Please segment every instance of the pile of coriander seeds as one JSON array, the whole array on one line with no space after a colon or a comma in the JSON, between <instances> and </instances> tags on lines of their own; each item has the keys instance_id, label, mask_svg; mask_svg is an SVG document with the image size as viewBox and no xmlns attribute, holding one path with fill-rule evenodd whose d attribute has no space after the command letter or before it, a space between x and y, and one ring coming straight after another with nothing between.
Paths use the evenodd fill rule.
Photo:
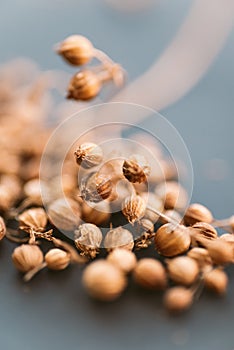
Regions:
<instances>
[{"instance_id":1,"label":"pile of coriander seeds","mask_svg":"<svg viewBox=\"0 0 234 350\"><path fill-rule=\"evenodd\" d=\"M83 265L82 285L90 296L102 301L111 301L119 298L126 288L130 279L144 289L163 293L162 301L169 312L181 312L191 307L198 292L204 287L219 295L225 294L228 284L228 278L224 268L234 262L234 216L223 220L216 220L209 209L198 203L191 204L186 210L187 194L185 190L177 181L174 166L162 153L159 146L144 138L144 143L156 154L164 177L158 175L158 166L152 167L143 155L135 154L119 159L104 159L102 147L88 140L76 145L76 149L64 162L62 175L54 178L53 187L39 180L39 167L44 148L52 130L47 128L42 117L46 112L41 99L46 90L40 77L33 81L28 81L27 67L11 67L0 72L0 142L2 154L0 161L0 240L7 239L17 244L12 253L12 263L23 274L23 278L27 283L43 269L64 270L72 264ZM101 65L90 69L92 73L81 70L74 78L68 88L68 97L78 100L91 99L98 94L104 81L121 79L123 70L82 36L75 36L66 40L59 46L58 51L68 62L75 66L86 64L95 57L101 60ZM123 226L113 225L112 205L120 205ZM52 197L45 209L41 191L42 186ZM56 196L57 183L62 180L63 196ZM146 257L149 245L155 247L155 257ZM63 231L72 233L73 241L68 241ZM82 171L81 183L77 184L77 173ZM44 249L43 242L49 242L49 248ZM223 234L218 236L217 228L223 230ZM141 250L146 251L141 259Z\"/></svg>"}]
</instances>

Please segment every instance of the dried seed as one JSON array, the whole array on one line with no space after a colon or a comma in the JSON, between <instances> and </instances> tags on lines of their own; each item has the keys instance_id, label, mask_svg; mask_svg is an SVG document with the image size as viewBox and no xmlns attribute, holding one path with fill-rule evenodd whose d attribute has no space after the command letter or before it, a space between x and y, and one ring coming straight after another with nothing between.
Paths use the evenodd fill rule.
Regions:
<instances>
[{"instance_id":1,"label":"dried seed","mask_svg":"<svg viewBox=\"0 0 234 350\"><path fill-rule=\"evenodd\" d=\"M109 220L110 216L110 207L109 203L105 201L101 201L101 202L93 204L91 207L88 203L84 202L82 205L82 220L94 224L98 226L104 224Z\"/></svg>"},{"instance_id":2,"label":"dried seed","mask_svg":"<svg viewBox=\"0 0 234 350\"><path fill-rule=\"evenodd\" d=\"M83 178L81 182L80 190L82 198L86 201L97 203L108 198L111 194L112 190L112 184L111 177L94 172L94 173L89 174L84 177Z\"/></svg>"},{"instance_id":3,"label":"dried seed","mask_svg":"<svg viewBox=\"0 0 234 350\"><path fill-rule=\"evenodd\" d=\"M191 227L196 230L196 234L191 236L191 242L193 246L202 246L202 239L214 240L215 239L218 237L218 234L215 228L211 225L207 223L203 222L198 222ZM201 240L198 239L202 238L201 239Z\"/></svg>"},{"instance_id":4,"label":"dried seed","mask_svg":"<svg viewBox=\"0 0 234 350\"><path fill-rule=\"evenodd\" d=\"M144 156L136 154L131 156L123 162L123 173L124 175L130 182L135 183L141 183L146 181L150 173L150 167L147 161Z\"/></svg>"},{"instance_id":5,"label":"dried seed","mask_svg":"<svg viewBox=\"0 0 234 350\"><path fill-rule=\"evenodd\" d=\"M188 251L187 256L195 260L200 268L202 270L206 269L212 266L212 262L211 258L207 249L199 247L195 247Z\"/></svg>"},{"instance_id":6,"label":"dried seed","mask_svg":"<svg viewBox=\"0 0 234 350\"><path fill-rule=\"evenodd\" d=\"M34 208L26 210L18 216L19 226L22 229L29 228L33 229L37 231L38 230L45 229L45 228L47 224L47 215L44 209L42 208Z\"/></svg>"},{"instance_id":7,"label":"dried seed","mask_svg":"<svg viewBox=\"0 0 234 350\"><path fill-rule=\"evenodd\" d=\"M115 266L111 263L105 260L97 260L99 261L92 262L84 271L82 279L82 282L89 295L97 299L104 301L111 301L119 297L125 288L127 284L126 278L120 269Z\"/></svg>"},{"instance_id":8,"label":"dried seed","mask_svg":"<svg viewBox=\"0 0 234 350\"><path fill-rule=\"evenodd\" d=\"M128 273L132 271L135 267L137 263L136 257L134 253L128 250L121 248L117 248L113 250L113 251L109 253L107 257L107 261L111 262L113 264L118 268L125 273Z\"/></svg>"},{"instance_id":9,"label":"dried seed","mask_svg":"<svg viewBox=\"0 0 234 350\"><path fill-rule=\"evenodd\" d=\"M103 158L103 152L100 146L97 145L93 143L84 143L78 147L74 154L75 154L76 161L78 165L82 166L83 168L88 169L94 167L98 165L102 162Z\"/></svg>"},{"instance_id":10,"label":"dried seed","mask_svg":"<svg viewBox=\"0 0 234 350\"><path fill-rule=\"evenodd\" d=\"M80 71L73 76L70 81L68 88L67 87L68 92L67 97L68 99L81 100L85 101L88 100L92 99L98 95L101 89L102 85L102 83L97 74L89 70L82 70L84 71Z\"/></svg>"},{"instance_id":11,"label":"dried seed","mask_svg":"<svg viewBox=\"0 0 234 350\"><path fill-rule=\"evenodd\" d=\"M169 312L176 313L182 312L188 309L189 309L193 302L193 292L189 289L182 287L177 286L179 287L173 287L167 290L164 296L164 302L163 300L164 305Z\"/></svg>"},{"instance_id":12,"label":"dried seed","mask_svg":"<svg viewBox=\"0 0 234 350\"><path fill-rule=\"evenodd\" d=\"M169 277L175 282L183 285L188 286L194 283L198 277L199 273L199 268L197 262L193 259L187 256L180 256L167 261L167 266Z\"/></svg>"},{"instance_id":13,"label":"dried seed","mask_svg":"<svg viewBox=\"0 0 234 350\"><path fill-rule=\"evenodd\" d=\"M58 228L58 229L68 231L73 231L79 226L81 213L80 206L77 202L69 198L59 198L50 204L48 208L48 216L52 224Z\"/></svg>"},{"instance_id":14,"label":"dried seed","mask_svg":"<svg viewBox=\"0 0 234 350\"><path fill-rule=\"evenodd\" d=\"M209 289L216 293L216 294L221 295L225 294L227 289L228 283L228 277L226 273L223 270L219 269L213 269L213 270L205 274L204 277L205 286Z\"/></svg>"},{"instance_id":15,"label":"dried seed","mask_svg":"<svg viewBox=\"0 0 234 350\"><path fill-rule=\"evenodd\" d=\"M54 248L50 250L49 250L45 256L45 261L47 265L48 268L54 270L62 270L66 268L70 263L70 254L58 248Z\"/></svg>"},{"instance_id":16,"label":"dried seed","mask_svg":"<svg viewBox=\"0 0 234 350\"><path fill-rule=\"evenodd\" d=\"M155 189L155 194L160 198L161 198L164 204L165 209L176 209L180 210L186 207L187 199L188 199L186 190L178 183L174 181L167 181L167 182L157 185Z\"/></svg>"},{"instance_id":17,"label":"dried seed","mask_svg":"<svg viewBox=\"0 0 234 350\"><path fill-rule=\"evenodd\" d=\"M19 271L24 272L28 272L28 271L33 269L37 266L41 265L43 261L43 255L41 251L38 246L34 245L22 245L14 249L14 251L12 255L12 259L15 266Z\"/></svg>"},{"instance_id":18,"label":"dried seed","mask_svg":"<svg viewBox=\"0 0 234 350\"><path fill-rule=\"evenodd\" d=\"M131 196L126 198L124 204L123 203L123 208L122 210L123 214L131 224L134 224L134 222L140 219L144 216L146 207L145 201L139 196L135 195L133 195Z\"/></svg>"},{"instance_id":19,"label":"dried seed","mask_svg":"<svg viewBox=\"0 0 234 350\"><path fill-rule=\"evenodd\" d=\"M93 224L86 223L81 225L75 231L74 239L76 247L81 251L83 255L86 255L94 259L99 252L99 249L103 238L101 230L95 225Z\"/></svg>"},{"instance_id":20,"label":"dried seed","mask_svg":"<svg viewBox=\"0 0 234 350\"><path fill-rule=\"evenodd\" d=\"M211 223L213 219L213 216L209 209L202 205L197 203L193 203L195 204L191 204L186 211L184 217L184 224L188 226L191 226L199 222Z\"/></svg>"},{"instance_id":21,"label":"dried seed","mask_svg":"<svg viewBox=\"0 0 234 350\"><path fill-rule=\"evenodd\" d=\"M116 248L122 248L130 250L132 250L134 246L134 241L133 236L130 231L127 230L122 227L118 227L110 230L106 235L104 241L104 247L109 251Z\"/></svg>"},{"instance_id":22,"label":"dried seed","mask_svg":"<svg viewBox=\"0 0 234 350\"><path fill-rule=\"evenodd\" d=\"M189 248L191 241L190 235L189 234L185 227L181 225L175 226L169 223L160 227L157 231L155 237L155 246L159 254L163 255L167 257L171 257L185 253Z\"/></svg>"},{"instance_id":23,"label":"dried seed","mask_svg":"<svg viewBox=\"0 0 234 350\"><path fill-rule=\"evenodd\" d=\"M133 276L136 283L148 289L161 290L165 289L167 285L167 280L166 273L165 269L160 261L154 259L148 258L142 258L137 264L134 270Z\"/></svg>"}]
</instances>

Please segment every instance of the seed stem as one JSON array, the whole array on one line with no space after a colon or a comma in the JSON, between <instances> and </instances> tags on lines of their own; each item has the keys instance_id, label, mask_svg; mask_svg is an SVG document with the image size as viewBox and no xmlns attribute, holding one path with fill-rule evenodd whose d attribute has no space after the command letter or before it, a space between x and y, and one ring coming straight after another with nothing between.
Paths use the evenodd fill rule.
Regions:
<instances>
[{"instance_id":1,"label":"seed stem","mask_svg":"<svg viewBox=\"0 0 234 350\"><path fill-rule=\"evenodd\" d=\"M178 226L176 225L180 225L180 223L176 220L172 218L171 218L165 214L154 208L149 205L147 205L146 208L147 209L155 213L156 214L160 217L164 219L168 222L172 224Z\"/></svg>"}]
</instances>

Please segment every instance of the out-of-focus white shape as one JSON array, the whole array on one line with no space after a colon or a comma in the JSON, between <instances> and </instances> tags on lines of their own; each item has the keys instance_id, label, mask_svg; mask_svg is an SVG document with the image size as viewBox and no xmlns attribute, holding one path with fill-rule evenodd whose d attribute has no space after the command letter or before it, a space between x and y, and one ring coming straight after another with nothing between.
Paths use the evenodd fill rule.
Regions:
<instances>
[{"instance_id":1,"label":"out-of-focus white shape","mask_svg":"<svg viewBox=\"0 0 234 350\"><path fill-rule=\"evenodd\" d=\"M204 166L204 170L205 176L206 178L212 181L223 181L230 177L231 173L230 167L227 161L228 160L223 159L216 158L206 161L206 162Z\"/></svg>"},{"instance_id":2,"label":"out-of-focus white shape","mask_svg":"<svg viewBox=\"0 0 234 350\"><path fill-rule=\"evenodd\" d=\"M189 91L201 78L205 73L223 46L227 37L233 26L234 12L234 0L195 0L193 5L188 15L174 39L171 43L151 68L124 89L114 97L113 101L129 102L139 104L160 110L175 102ZM131 116L129 116L129 122L131 122ZM136 123L135 117L132 117Z\"/></svg>"},{"instance_id":3,"label":"out-of-focus white shape","mask_svg":"<svg viewBox=\"0 0 234 350\"><path fill-rule=\"evenodd\" d=\"M117 10L125 12L135 12L144 10L149 8L159 1L160 0L104 0L107 4Z\"/></svg>"}]
</instances>

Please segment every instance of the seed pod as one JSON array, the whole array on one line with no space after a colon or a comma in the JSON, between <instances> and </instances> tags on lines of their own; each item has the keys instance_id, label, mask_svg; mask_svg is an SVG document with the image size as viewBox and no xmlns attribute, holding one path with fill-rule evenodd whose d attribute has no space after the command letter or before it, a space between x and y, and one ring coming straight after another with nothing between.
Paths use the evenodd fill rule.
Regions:
<instances>
[{"instance_id":1,"label":"seed pod","mask_svg":"<svg viewBox=\"0 0 234 350\"><path fill-rule=\"evenodd\" d=\"M101 89L102 85L101 81L98 76L98 75L91 71L87 70L82 70L84 71L80 71L74 75L70 81L69 85L67 89L68 92L67 97L68 99L81 100L85 101L88 100L92 99L98 95Z\"/></svg>"},{"instance_id":2,"label":"seed pod","mask_svg":"<svg viewBox=\"0 0 234 350\"><path fill-rule=\"evenodd\" d=\"M117 248L113 250L113 251L109 253L107 257L107 261L111 262L113 264L118 268L125 273L129 273L130 272L135 268L137 261L136 257L134 253L128 250L121 248Z\"/></svg>"},{"instance_id":3,"label":"seed pod","mask_svg":"<svg viewBox=\"0 0 234 350\"><path fill-rule=\"evenodd\" d=\"M226 234L221 234L223 235L219 236L220 239L230 243L234 243L234 235L229 233L224 233Z\"/></svg>"},{"instance_id":4,"label":"seed pod","mask_svg":"<svg viewBox=\"0 0 234 350\"><path fill-rule=\"evenodd\" d=\"M176 209L180 210L184 208L186 206L188 197L187 198L187 193L185 189L178 183L174 181L167 181L167 182L157 185L155 189L155 193L158 197L162 199L164 206L166 210L171 209Z\"/></svg>"},{"instance_id":5,"label":"seed pod","mask_svg":"<svg viewBox=\"0 0 234 350\"><path fill-rule=\"evenodd\" d=\"M167 257L171 257L185 253L189 248L191 240L190 236L188 232L185 227L181 225L175 226L169 223L160 227L157 231L155 237L155 246L158 253L162 255Z\"/></svg>"},{"instance_id":6,"label":"seed pod","mask_svg":"<svg viewBox=\"0 0 234 350\"><path fill-rule=\"evenodd\" d=\"M62 250L57 248L52 248L54 249L49 250L45 256L45 261L46 263L48 268L54 270L62 270L66 268L70 263L70 255L66 252Z\"/></svg>"},{"instance_id":7,"label":"seed pod","mask_svg":"<svg viewBox=\"0 0 234 350\"><path fill-rule=\"evenodd\" d=\"M176 313L182 312L186 310L192 305L193 301L193 292L189 289L182 287L177 286L171 288L167 290L164 296L164 302L163 300L164 305L169 312Z\"/></svg>"},{"instance_id":8,"label":"seed pod","mask_svg":"<svg viewBox=\"0 0 234 350\"><path fill-rule=\"evenodd\" d=\"M167 266L169 277L175 282L183 285L188 286L194 283L198 277L199 273L199 268L197 262L193 259L187 256L180 256L167 261Z\"/></svg>"},{"instance_id":9,"label":"seed pod","mask_svg":"<svg viewBox=\"0 0 234 350\"><path fill-rule=\"evenodd\" d=\"M111 301L118 298L125 288L127 284L126 278L120 269L116 267L111 263L105 260L100 260L90 263L84 271L83 275L82 280L83 285L89 294L91 296L97 299L104 301Z\"/></svg>"},{"instance_id":10,"label":"seed pod","mask_svg":"<svg viewBox=\"0 0 234 350\"><path fill-rule=\"evenodd\" d=\"M81 225L80 225L76 231L75 229L75 234L74 238L76 247L82 252L82 255L86 255L92 257L90 258L95 258L99 251L99 248L101 244L103 236L101 231L97 226L93 224L86 223Z\"/></svg>"},{"instance_id":11,"label":"seed pod","mask_svg":"<svg viewBox=\"0 0 234 350\"><path fill-rule=\"evenodd\" d=\"M221 295L225 294L227 289L228 283L228 277L226 273L223 270L219 269L213 269L213 270L209 272L204 275L204 282L206 287L214 292L219 295Z\"/></svg>"},{"instance_id":12,"label":"seed pod","mask_svg":"<svg viewBox=\"0 0 234 350\"><path fill-rule=\"evenodd\" d=\"M43 255L41 251L38 246L34 245L32 245L24 244L14 249L14 251L12 255L12 259L15 266L19 271L23 272L27 272L40 265L43 261Z\"/></svg>"},{"instance_id":13,"label":"seed pod","mask_svg":"<svg viewBox=\"0 0 234 350\"><path fill-rule=\"evenodd\" d=\"M98 226L103 224L107 222L109 220L110 216L110 206L108 202L104 201L91 205L88 205L85 201L82 205L82 220L94 224Z\"/></svg>"},{"instance_id":14,"label":"seed pod","mask_svg":"<svg viewBox=\"0 0 234 350\"><path fill-rule=\"evenodd\" d=\"M40 230L45 228L47 224L47 216L45 210L42 208L34 208L26 210L18 216L19 223L19 227L23 229L26 228L31 228L35 230Z\"/></svg>"},{"instance_id":15,"label":"seed pod","mask_svg":"<svg viewBox=\"0 0 234 350\"><path fill-rule=\"evenodd\" d=\"M130 182L135 183L141 183L146 181L147 177L150 173L150 167L147 161L144 156L136 154L131 156L123 162L123 173L124 175Z\"/></svg>"},{"instance_id":16,"label":"seed pod","mask_svg":"<svg viewBox=\"0 0 234 350\"><path fill-rule=\"evenodd\" d=\"M112 182L110 176L102 175L98 173L94 172L82 178L80 189L81 195L84 200L92 202L97 203L108 198L111 194L112 190Z\"/></svg>"},{"instance_id":17,"label":"seed pod","mask_svg":"<svg viewBox=\"0 0 234 350\"><path fill-rule=\"evenodd\" d=\"M189 206L185 213L184 220L184 224L188 226L191 226L199 222L211 223L213 219L212 213L211 213L209 209L204 206L200 204L194 203Z\"/></svg>"},{"instance_id":18,"label":"seed pod","mask_svg":"<svg viewBox=\"0 0 234 350\"><path fill-rule=\"evenodd\" d=\"M10 209L19 199L21 194L21 186L19 181L17 177L12 175L4 175L0 176L0 199L1 197L0 206L0 211L6 211Z\"/></svg>"},{"instance_id":19,"label":"seed pod","mask_svg":"<svg viewBox=\"0 0 234 350\"><path fill-rule=\"evenodd\" d=\"M182 219L182 217L176 210L172 210L173 209L169 210L166 210L164 213L167 217L172 219L172 220L176 222L181 223ZM167 221L162 217L160 217L160 222L163 224L165 224L169 222Z\"/></svg>"},{"instance_id":20,"label":"seed pod","mask_svg":"<svg viewBox=\"0 0 234 350\"><path fill-rule=\"evenodd\" d=\"M233 263L234 259L234 255L233 244L229 242L224 242L226 241L219 239L218 239L211 241L207 242L203 241L203 245L207 247L209 254L214 264L221 265L230 264L228 263Z\"/></svg>"},{"instance_id":21,"label":"seed pod","mask_svg":"<svg viewBox=\"0 0 234 350\"><path fill-rule=\"evenodd\" d=\"M0 241L5 237L6 233L6 228L5 223L2 217L0 215Z\"/></svg>"},{"instance_id":22,"label":"seed pod","mask_svg":"<svg viewBox=\"0 0 234 350\"><path fill-rule=\"evenodd\" d=\"M218 236L216 229L211 225L207 223L203 222L198 222L191 227L194 229L195 229L195 234L191 236L191 242L193 246L202 246L202 239L215 240Z\"/></svg>"},{"instance_id":23,"label":"seed pod","mask_svg":"<svg viewBox=\"0 0 234 350\"><path fill-rule=\"evenodd\" d=\"M114 228L109 231L106 235L104 241L104 247L109 251L116 248L123 248L128 250L132 250L134 246L134 240L132 235L130 231L127 230L120 226L121 227Z\"/></svg>"},{"instance_id":24,"label":"seed pod","mask_svg":"<svg viewBox=\"0 0 234 350\"><path fill-rule=\"evenodd\" d=\"M144 216L146 207L145 201L139 196L135 195L133 195L131 196L126 198L124 204L123 203L123 208L122 210L123 214L131 224L134 224L134 222L140 219Z\"/></svg>"},{"instance_id":25,"label":"seed pod","mask_svg":"<svg viewBox=\"0 0 234 350\"><path fill-rule=\"evenodd\" d=\"M156 211L162 212L164 207L163 208L163 203L161 199L152 192L144 192L140 194L141 198L143 198L146 204L146 208L148 204L151 208L158 210ZM155 214L152 210L148 210L147 207L145 211L144 217L148 219L154 223L158 221L159 217L157 214Z\"/></svg>"},{"instance_id":26,"label":"seed pod","mask_svg":"<svg viewBox=\"0 0 234 350\"><path fill-rule=\"evenodd\" d=\"M197 263L200 269L203 270L208 268L212 266L212 262L211 258L207 249L199 247L195 247L188 251L187 256L195 260Z\"/></svg>"},{"instance_id":27,"label":"seed pod","mask_svg":"<svg viewBox=\"0 0 234 350\"><path fill-rule=\"evenodd\" d=\"M142 258L137 264L137 265L134 270L133 276L136 283L148 289L158 290L162 290L166 288L167 284L167 280L166 273L165 269L160 261L154 259L148 258Z\"/></svg>"},{"instance_id":28,"label":"seed pod","mask_svg":"<svg viewBox=\"0 0 234 350\"><path fill-rule=\"evenodd\" d=\"M50 204L48 208L48 216L52 224L58 228L58 229L68 231L74 231L80 223L80 220L81 212L79 204L73 200L69 198L59 198Z\"/></svg>"},{"instance_id":29,"label":"seed pod","mask_svg":"<svg viewBox=\"0 0 234 350\"><path fill-rule=\"evenodd\" d=\"M75 66L78 66L83 65L87 63L93 58L93 54L94 50L92 43L85 37L80 35L72 35L67 38L62 42L60 44L57 50L57 53L63 57L67 62Z\"/></svg>"},{"instance_id":30,"label":"seed pod","mask_svg":"<svg viewBox=\"0 0 234 350\"><path fill-rule=\"evenodd\" d=\"M94 167L98 165L102 162L103 158L103 152L100 146L97 145L93 143L84 143L78 147L74 154L76 159L77 164L86 169L88 169Z\"/></svg>"}]
</instances>

